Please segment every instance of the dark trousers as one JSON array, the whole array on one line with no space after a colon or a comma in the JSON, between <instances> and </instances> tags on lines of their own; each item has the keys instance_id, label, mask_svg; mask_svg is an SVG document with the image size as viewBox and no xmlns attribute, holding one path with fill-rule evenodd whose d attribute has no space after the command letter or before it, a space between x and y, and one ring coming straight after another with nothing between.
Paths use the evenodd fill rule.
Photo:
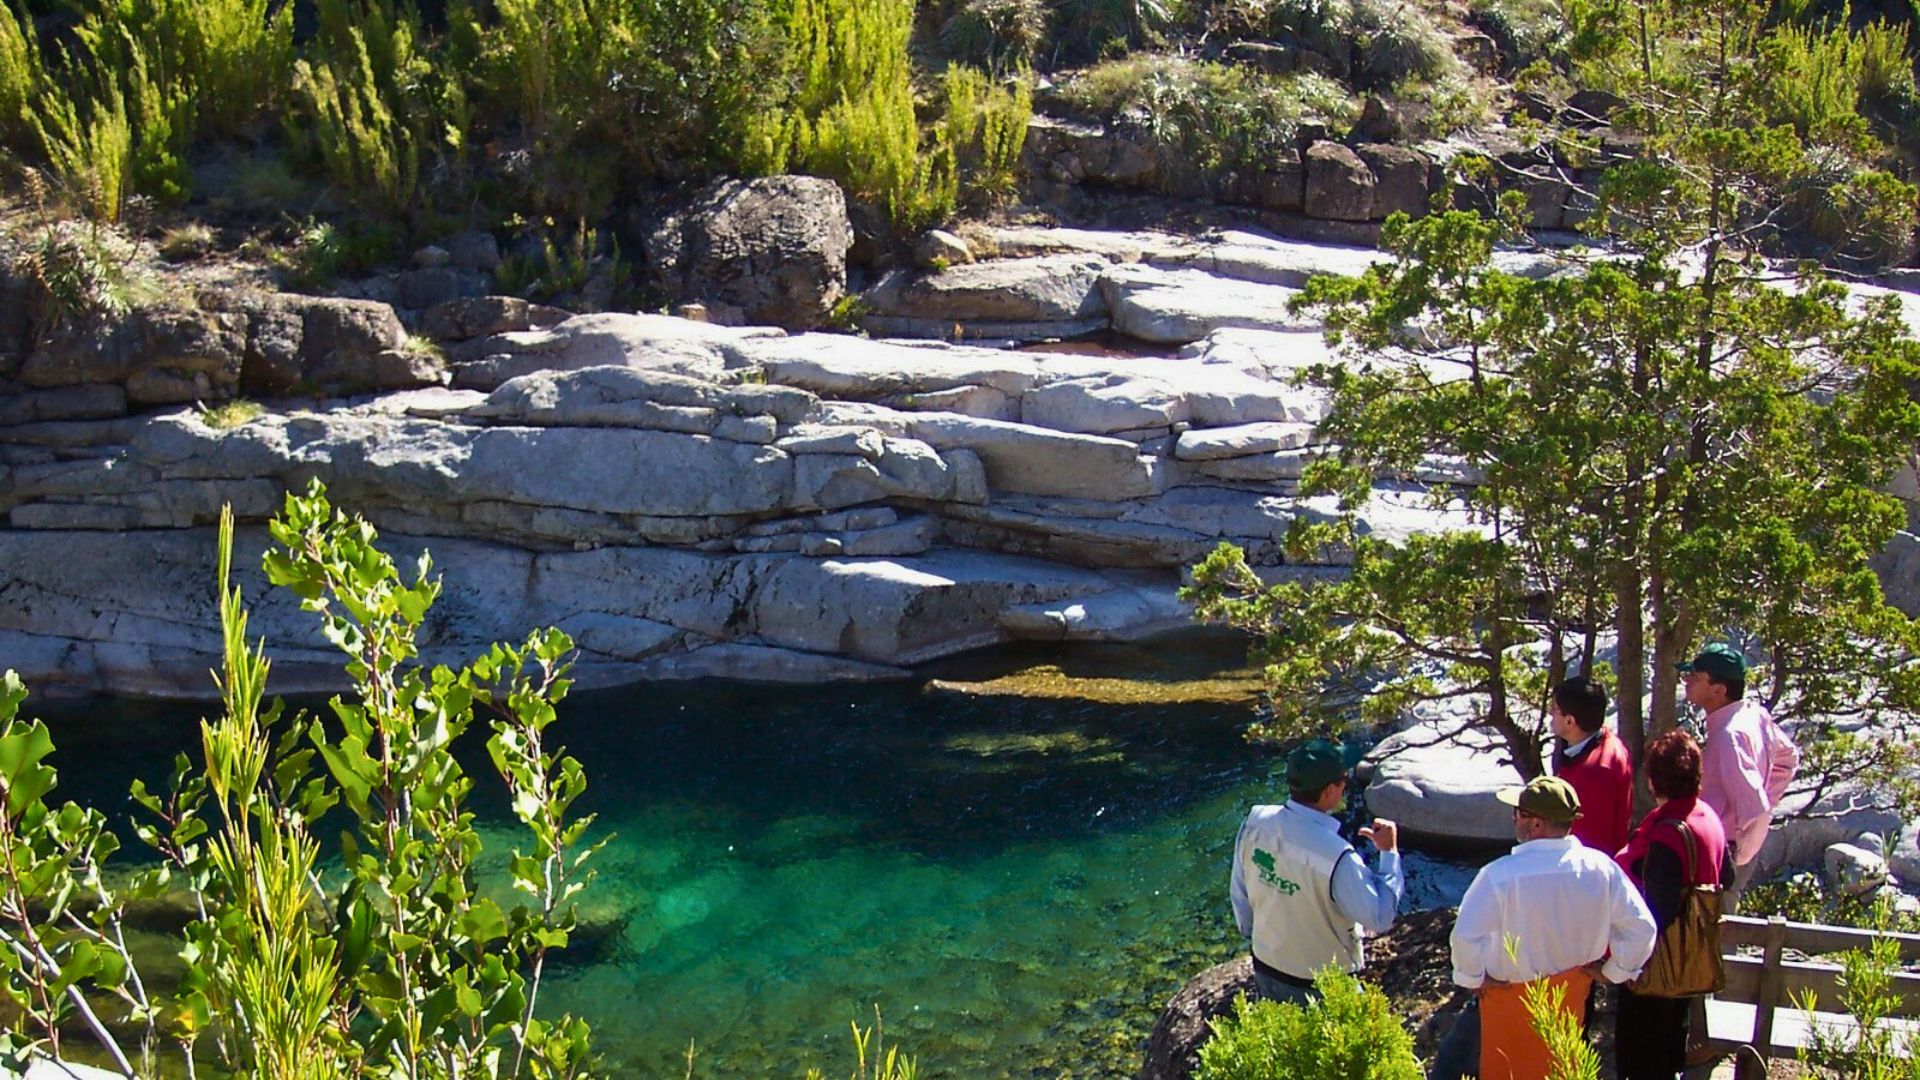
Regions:
<instances>
[{"instance_id":1,"label":"dark trousers","mask_svg":"<svg viewBox=\"0 0 1920 1080\"><path fill-rule=\"evenodd\" d=\"M1689 1012L1694 999L1643 996L1621 986L1618 999L1615 1053L1618 1080L1672 1080L1684 1070L1689 1026Z\"/></svg>"}]
</instances>

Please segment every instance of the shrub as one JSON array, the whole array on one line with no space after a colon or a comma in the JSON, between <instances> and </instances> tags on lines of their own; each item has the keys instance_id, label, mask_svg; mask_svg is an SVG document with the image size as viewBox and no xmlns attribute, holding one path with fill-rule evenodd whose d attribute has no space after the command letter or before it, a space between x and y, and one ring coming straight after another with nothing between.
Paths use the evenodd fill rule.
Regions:
<instances>
[{"instance_id":1,"label":"shrub","mask_svg":"<svg viewBox=\"0 0 1920 1080\"><path fill-rule=\"evenodd\" d=\"M1843 1080L1920 1080L1920 1057L1912 1054L1900 1032L1890 1023L1901 1000L1892 987L1892 975L1901 968L1899 943L1892 938L1877 938L1869 948L1841 954L1840 1006L1857 1023L1857 1033L1814 1024L1809 1041L1799 1052L1800 1060L1813 1068L1816 1075ZM1884 904L1877 906L1869 928L1881 930L1892 929L1892 914ZM1810 991L1793 994L1793 1006L1812 1012L1823 1004Z\"/></svg>"},{"instance_id":2,"label":"shrub","mask_svg":"<svg viewBox=\"0 0 1920 1080\"><path fill-rule=\"evenodd\" d=\"M1292 150L1298 125L1305 119L1322 119L1339 128L1349 125L1358 113L1351 97L1337 83L1316 75L1272 77L1251 70L1176 55L1138 54L1127 59L1103 63L1083 73L1064 89L1069 101L1109 122L1141 130L1149 137L1164 175L1209 175L1221 170L1264 165L1284 150Z\"/></svg>"},{"instance_id":3,"label":"shrub","mask_svg":"<svg viewBox=\"0 0 1920 1080\"><path fill-rule=\"evenodd\" d=\"M222 137L244 133L252 128L263 112L278 103L287 86L292 58L292 4L263 0L118 0L101 5L81 30L98 38L124 35L141 43L154 77L167 95L191 99L192 121L209 136ZM124 63L115 63L115 71L125 71Z\"/></svg>"},{"instance_id":4,"label":"shrub","mask_svg":"<svg viewBox=\"0 0 1920 1080\"><path fill-rule=\"evenodd\" d=\"M603 266L608 276L608 292L604 299L609 306L629 298L634 276L627 262L622 258L617 240L581 222L557 240L552 232L540 235L538 245L528 252L506 256L495 271L495 283L500 292L545 302L569 296L575 304L584 299L577 295Z\"/></svg>"},{"instance_id":5,"label":"shrub","mask_svg":"<svg viewBox=\"0 0 1920 1080\"><path fill-rule=\"evenodd\" d=\"M951 59L1001 72L1030 68L1046 38L1051 12L1043 0L965 0L960 9L947 20L940 30L941 45Z\"/></svg>"},{"instance_id":6,"label":"shrub","mask_svg":"<svg viewBox=\"0 0 1920 1080\"><path fill-rule=\"evenodd\" d=\"M790 45L776 14L785 6L770 0L499 0L497 26L484 28L464 14L455 20L456 38L472 37L480 91L504 130L517 124L526 148L518 153L528 210L564 218L599 217L610 187L635 176L685 176L738 166L758 117L776 113L790 90Z\"/></svg>"},{"instance_id":7,"label":"shrub","mask_svg":"<svg viewBox=\"0 0 1920 1080\"><path fill-rule=\"evenodd\" d=\"M1212 1036L1200 1049L1196 1080L1269 1080L1275 1076L1295 1080L1419 1080L1423 1075L1410 1037L1380 990L1328 969L1314 979L1322 1000L1306 1006L1238 998L1234 1017L1211 1020Z\"/></svg>"},{"instance_id":8,"label":"shrub","mask_svg":"<svg viewBox=\"0 0 1920 1080\"><path fill-rule=\"evenodd\" d=\"M913 0L797 0L787 18L785 30L795 92L784 110L757 124L745 155L749 171L774 174L792 169L836 180L854 197L878 205L900 227L911 228L952 211L951 197L943 200L930 165L922 160L908 48L913 26Z\"/></svg>"},{"instance_id":9,"label":"shrub","mask_svg":"<svg viewBox=\"0 0 1920 1080\"><path fill-rule=\"evenodd\" d=\"M1469 13L1469 22L1492 38L1509 67L1518 69L1559 56L1564 48L1567 36L1567 23L1558 0L1473 0Z\"/></svg>"},{"instance_id":10,"label":"shrub","mask_svg":"<svg viewBox=\"0 0 1920 1080\"><path fill-rule=\"evenodd\" d=\"M1017 187L1017 167L1031 113L1031 96L1023 77L1006 86L995 86L982 72L956 64L948 68L942 83L944 110L933 130L933 152L942 163L935 170L950 177L941 191L940 200L950 205L962 196L971 202L986 203L1009 197Z\"/></svg>"},{"instance_id":11,"label":"shrub","mask_svg":"<svg viewBox=\"0 0 1920 1080\"><path fill-rule=\"evenodd\" d=\"M566 943L594 848L580 843L592 819L569 819L586 780L577 761L545 745L555 706L569 691L566 635L538 630L521 645L497 644L461 669L417 664L416 634L441 589L424 555L412 583L404 580L365 521L335 512L317 483L268 524L274 543L263 560L269 581L296 594L346 656L353 696L331 698L325 723L264 699L270 662L248 636L248 616L230 579L233 516L222 512L216 579L224 653L221 714L202 723L199 761L180 754L166 792L133 784L138 837L157 851L161 862L116 891L102 869L118 845L98 811L44 801L57 783L46 726L17 718L26 690L11 670L0 677L0 762L5 762L7 799L0 800L0 862L16 870L0 886L8 938L39 943L39 949L0 950L1 985L14 1013L0 1049L13 1065L35 1052L60 1053L63 1022L82 1017L124 1076L161 1075L156 1056L163 1046L178 1047L192 1076L196 1048L226 1075L277 1077L580 1077L594 1066L586 1024L570 1017L533 1017L546 958ZM475 888L482 841L466 803L474 785L454 751L480 714L490 719L487 753L525 833L509 870L520 899L510 911ZM188 974L169 990L136 976L121 930L127 900L161 896L169 888L185 891L195 912L179 943ZM339 869L322 875L316 831L330 811L347 817ZM115 998L127 1008L121 1037L139 1038L138 1055L128 1055L91 1005Z\"/></svg>"},{"instance_id":12,"label":"shrub","mask_svg":"<svg viewBox=\"0 0 1920 1080\"><path fill-rule=\"evenodd\" d=\"M16 257L13 272L27 283L34 302L36 325L43 334L50 329L98 318L115 318L156 295L156 281L141 261L137 247L113 226L96 222L60 221L41 228Z\"/></svg>"},{"instance_id":13,"label":"shrub","mask_svg":"<svg viewBox=\"0 0 1920 1080\"><path fill-rule=\"evenodd\" d=\"M215 246L216 236L209 226L199 223L189 224L167 228L156 246L161 256L170 262L184 262L199 259L210 253Z\"/></svg>"},{"instance_id":14,"label":"shrub","mask_svg":"<svg viewBox=\"0 0 1920 1080\"><path fill-rule=\"evenodd\" d=\"M1879 929L1910 933L1920 932L1920 918L1884 909L1877 895L1851 896L1830 890L1817 872L1802 872L1783 879L1756 884L1744 896L1741 903L1742 913L1758 917L1781 916L1791 921L1818 923L1868 929Z\"/></svg>"},{"instance_id":15,"label":"shrub","mask_svg":"<svg viewBox=\"0 0 1920 1080\"><path fill-rule=\"evenodd\" d=\"M10 0L0 0L0 147L24 147L30 131L28 109L35 96L36 87L41 78L40 55L30 16L15 11Z\"/></svg>"},{"instance_id":16,"label":"shrub","mask_svg":"<svg viewBox=\"0 0 1920 1080\"><path fill-rule=\"evenodd\" d=\"M341 225L310 220L300 226L289 249L274 252L269 258L289 286L304 290L318 290L343 277L367 273L396 254L402 239L390 224L349 221Z\"/></svg>"},{"instance_id":17,"label":"shrub","mask_svg":"<svg viewBox=\"0 0 1920 1080\"><path fill-rule=\"evenodd\" d=\"M230 400L200 407L196 411L197 418L207 427L222 431L237 428L264 414L264 407L248 399L236 398Z\"/></svg>"},{"instance_id":18,"label":"shrub","mask_svg":"<svg viewBox=\"0 0 1920 1080\"><path fill-rule=\"evenodd\" d=\"M423 52L424 32L415 6L390 0L318 0L318 26L309 57L294 64L293 84L296 109L284 123L290 142L310 159L317 159L331 183L361 208L410 223L420 215L423 180L430 165L451 163L462 149L468 119L466 97L451 72L437 68Z\"/></svg>"}]
</instances>

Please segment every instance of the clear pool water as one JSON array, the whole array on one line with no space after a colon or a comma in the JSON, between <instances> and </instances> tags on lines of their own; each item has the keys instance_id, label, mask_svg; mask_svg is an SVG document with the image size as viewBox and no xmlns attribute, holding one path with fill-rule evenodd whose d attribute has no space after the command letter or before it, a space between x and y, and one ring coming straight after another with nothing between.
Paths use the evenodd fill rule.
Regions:
<instances>
[{"instance_id":1,"label":"clear pool water","mask_svg":"<svg viewBox=\"0 0 1920 1080\"><path fill-rule=\"evenodd\" d=\"M800 688L706 682L660 685L573 699L561 735L588 770L599 831L616 835L583 902L584 930L565 964L549 969L543 1005L587 1015L615 1076L685 1077L690 1043L695 1077L798 1077L811 1065L842 1076L852 1068L849 1022L873 1023L874 1008L926 1077L1130 1077L1158 1007L1192 974L1237 949L1225 892L1232 836L1249 803L1271 798L1273 762L1241 740L1253 708L1235 649L1188 646L997 655L931 673L942 680ZM191 745L191 713L127 704L58 723L61 764L73 781L111 800L132 774L159 776L169 747ZM1457 865L1413 858L1411 906L1445 902L1465 883ZM513 843L497 804L481 802L490 851Z\"/></svg>"}]
</instances>

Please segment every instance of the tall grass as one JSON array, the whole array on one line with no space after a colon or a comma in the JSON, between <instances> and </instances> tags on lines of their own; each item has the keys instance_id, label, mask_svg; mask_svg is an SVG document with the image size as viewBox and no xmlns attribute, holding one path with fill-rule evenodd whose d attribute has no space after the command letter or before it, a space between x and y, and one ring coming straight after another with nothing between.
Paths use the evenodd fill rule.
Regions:
<instances>
[{"instance_id":1,"label":"tall grass","mask_svg":"<svg viewBox=\"0 0 1920 1080\"><path fill-rule=\"evenodd\" d=\"M465 142L466 101L463 89L423 53L424 30L414 6L389 0L320 0L317 6L318 29L307 57L294 63L294 107L285 126L291 144L310 159L318 161L331 183L362 209L409 221L419 214L421 188L427 167L437 160L457 160Z\"/></svg>"},{"instance_id":2,"label":"tall grass","mask_svg":"<svg viewBox=\"0 0 1920 1080\"><path fill-rule=\"evenodd\" d=\"M0 147L23 147L31 131L28 110L41 76L40 55L31 18L13 7L10 0L0 0Z\"/></svg>"},{"instance_id":3,"label":"tall grass","mask_svg":"<svg viewBox=\"0 0 1920 1080\"><path fill-rule=\"evenodd\" d=\"M43 82L35 98L30 122L44 159L66 198L75 203L95 222L117 222L126 203L135 166L135 136L124 94L116 78L69 54L61 72Z\"/></svg>"},{"instance_id":4,"label":"tall grass","mask_svg":"<svg viewBox=\"0 0 1920 1080\"><path fill-rule=\"evenodd\" d=\"M1867 129L1860 109L1914 96L1914 64L1908 51L1908 27L1877 21L1853 33L1845 25L1823 28L1783 25L1775 29L1764 43L1762 91L1773 122L1791 124L1802 138L1843 145L1859 141Z\"/></svg>"}]
</instances>

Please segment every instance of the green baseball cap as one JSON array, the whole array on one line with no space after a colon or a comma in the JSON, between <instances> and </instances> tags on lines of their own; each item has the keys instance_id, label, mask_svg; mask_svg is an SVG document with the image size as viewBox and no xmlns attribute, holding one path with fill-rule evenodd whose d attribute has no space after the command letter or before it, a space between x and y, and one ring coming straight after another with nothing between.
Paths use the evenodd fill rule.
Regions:
<instances>
[{"instance_id":1,"label":"green baseball cap","mask_svg":"<svg viewBox=\"0 0 1920 1080\"><path fill-rule=\"evenodd\" d=\"M1316 791L1343 777L1347 772L1344 754L1338 746L1324 739L1311 739L1295 747L1286 757L1288 786L1299 791Z\"/></svg>"},{"instance_id":2,"label":"green baseball cap","mask_svg":"<svg viewBox=\"0 0 1920 1080\"><path fill-rule=\"evenodd\" d=\"M1690 661L1676 664L1677 671L1686 672L1700 672L1719 682L1744 681L1747 670L1746 660L1739 651L1727 643L1715 642L1707 645Z\"/></svg>"},{"instance_id":3,"label":"green baseball cap","mask_svg":"<svg viewBox=\"0 0 1920 1080\"><path fill-rule=\"evenodd\" d=\"M1501 802L1555 824L1570 825L1581 813L1579 796L1571 785L1558 777L1544 776L1536 778L1523 787L1503 789L1496 794Z\"/></svg>"}]
</instances>

